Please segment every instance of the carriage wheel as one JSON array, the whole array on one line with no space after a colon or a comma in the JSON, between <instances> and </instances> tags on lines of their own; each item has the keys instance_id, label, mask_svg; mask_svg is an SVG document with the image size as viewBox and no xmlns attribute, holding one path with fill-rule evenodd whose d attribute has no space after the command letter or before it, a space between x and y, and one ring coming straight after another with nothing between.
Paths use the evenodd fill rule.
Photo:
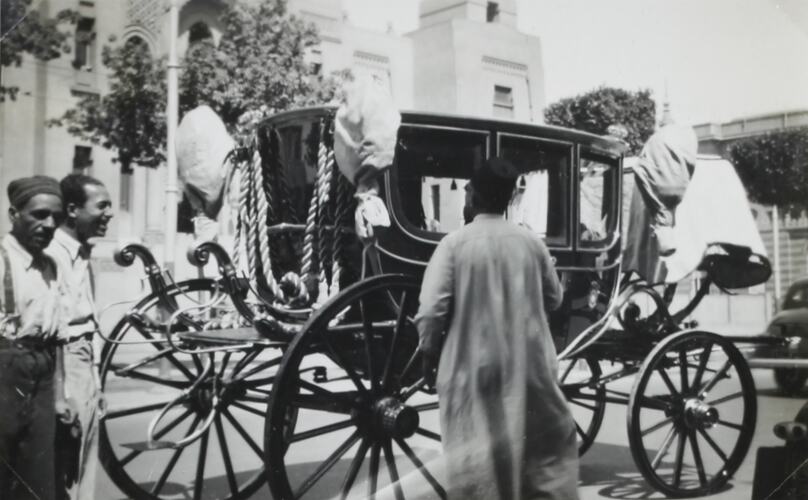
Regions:
<instances>
[{"instance_id":1,"label":"carriage wheel","mask_svg":"<svg viewBox=\"0 0 808 500\"><path fill-rule=\"evenodd\" d=\"M275 368L280 362L280 353L275 350L257 348L216 354L214 369L196 388L165 416L155 434L159 445L150 447L147 443L147 426L154 416L198 379L207 359L173 351L166 342L129 345L107 343L102 351L100 373L107 400L107 411L100 423L100 453L103 465L111 478L127 497L135 499L192 498L240 499L249 497L265 483L263 452L254 436L262 426ZM115 327L109 336L114 340L127 341L161 338L160 328L169 316L162 308L156 295L149 295L138 303ZM222 292L221 287L214 280L198 279L180 283L168 292L180 308L208 300L212 294ZM213 390L218 392L220 411L207 431L197 440L182 448L168 448L168 443L176 442L200 429L211 409ZM195 318L201 320L232 313L232 304L225 298L224 305Z\"/></svg>"},{"instance_id":2,"label":"carriage wheel","mask_svg":"<svg viewBox=\"0 0 808 500\"><path fill-rule=\"evenodd\" d=\"M265 444L268 478L274 498L290 499L331 497L334 491L341 491L340 497L373 498L384 491L398 500L405 498L446 498L446 493L440 482L442 464L437 395L423 385L421 361L418 351L418 335L412 320L418 308L419 285L413 279L398 275L381 275L353 285L322 306L309 320L290 346L278 372L268 410ZM300 412L291 437L283 438L284 416L290 406Z\"/></svg>"},{"instance_id":3,"label":"carriage wheel","mask_svg":"<svg viewBox=\"0 0 808 500\"><path fill-rule=\"evenodd\" d=\"M702 496L719 490L737 470L747 453L753 436L757 414L755 385L747 363L738 349L729 341L716 334L704 332L684 332L667 337L653 349L644 362L630 396L628 410L628 437L634 460L646 480L658 490L669 496Z\"/></svg>"},{"instance_id":4,"label":"carriage wheel","mask_svg":"<svg viewBox=\"0 0 808 500\"><path fill-rule=\"evenodd\" d=\"M599 382L601 371L598 362L590 359L575 358L571 360L564 360L559 362L560 386L570 406L571 411L575 420L579 443L578 448L578 453L581 457L592 445L602 424L606 405L606 393L604 385Z\"/></svg>"}]
</instances>

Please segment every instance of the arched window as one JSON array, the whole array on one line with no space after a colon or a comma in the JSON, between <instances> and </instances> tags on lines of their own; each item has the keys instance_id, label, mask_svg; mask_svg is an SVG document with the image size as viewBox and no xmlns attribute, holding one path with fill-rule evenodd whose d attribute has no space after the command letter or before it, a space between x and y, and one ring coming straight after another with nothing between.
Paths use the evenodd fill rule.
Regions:
<instances>
[{"instance_id":1,"label":"arched window","mask_svg":"<svg viewBox=\"0 0 808 500\"><path fill-rule=\"evenodd\" d=\"M212 33L209 27L206 23L199 21L190 26L189 31L189 45L206 40L212 39L213 37Z\"/></svg>"}]
</instances>

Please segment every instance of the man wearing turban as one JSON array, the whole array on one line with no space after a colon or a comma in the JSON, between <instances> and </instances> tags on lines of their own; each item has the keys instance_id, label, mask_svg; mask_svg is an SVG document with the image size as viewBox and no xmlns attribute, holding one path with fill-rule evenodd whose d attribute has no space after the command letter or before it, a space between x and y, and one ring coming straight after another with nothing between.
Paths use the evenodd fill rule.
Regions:
<instances>
[{"instance_id":1,"label":"man wearing turban","mask_svg":"<svg viewBox=\"0 0 808 500\"><path fill-rule=\"evenodd\" d=\"M574 420L557 382L557 360L546 313L562 304L563 291L546 245L534 232L503 219L520 172L505 160L493 159L475 171L467 188L464 215L469 223L441 240L426 269L420 295L420 307L415 321L419 334L425 374L431 380L436 366L443 450L447 468L449 497L466 500L533 499L577 500L578 461Z\"/></svg>"},{"instance_id":2,"label":"man wearing turban","mask_svg":"<svg viewBox=\"0 0 808 500\"><path fill-rule=\"evenodd\" d=\"M45 500L54 499L54 444L56 417L56 334L61 327L63 305L56 265L43 251L51 241L62 214L62 199L58 182L44 175L12 180L7 190L10 203L9 216L13 228L0 242L0 280L2 287L0 294L0 492L10 500L36 498Z\"/></svg>"}]
</instances>

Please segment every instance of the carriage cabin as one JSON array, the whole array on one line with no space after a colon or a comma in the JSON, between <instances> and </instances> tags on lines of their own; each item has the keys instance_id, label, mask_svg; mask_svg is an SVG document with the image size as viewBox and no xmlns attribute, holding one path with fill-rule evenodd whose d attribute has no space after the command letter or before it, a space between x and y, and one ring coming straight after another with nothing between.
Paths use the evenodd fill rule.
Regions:
<instances>
[{"instance_id":1,"label":"carriage cabin","mask_svg":"<svg viewBox=\"0 0 808 500\"><path fill-rule=\"evenodd\" d=\"M380 193L390 215L391 227L377 230L378 272L421 276L437 244L444 235L463 224L464 188L474 170L490 157L501 157L510 161L522 172L506 217L533 230L545 240L561 273L567 297L554 327L559 339L570 338L601 315L617 285L621 250L621 193L623 144L615 139L551 126L421 112L403 112L394 162L379 181ZM337 108L319 107L281 113L261 122L257 136L274 138L269 148L285 184L287 203L286 212L277 215L279 221L300 223L304 219L316 181L321 130L325 131L324 143L330 147L330 125Z\"/></svg>"}]
</instances>

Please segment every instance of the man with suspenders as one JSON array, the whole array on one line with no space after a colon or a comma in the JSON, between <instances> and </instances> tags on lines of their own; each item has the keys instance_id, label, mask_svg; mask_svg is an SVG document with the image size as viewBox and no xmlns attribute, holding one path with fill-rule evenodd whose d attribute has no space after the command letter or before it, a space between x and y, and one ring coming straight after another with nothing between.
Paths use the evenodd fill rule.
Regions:
<instances>
[{"instance_id":1,"label":"man with suspenders","mask_svg":"<svg viewBox=\"0 0 808 500\"><path fill-rule=\"evenodd\" d=\"M64 299L55 263L44 253L62 216L62 204L60 186L54 179L42 175L13 180L8 186L9 216L13 228L0 242L0 278L2 285L0 312L0 497L13 500L22 499L50 500L54 498L54 443L57 406L63 406L57 396L61 390L58 374L56 336L64 321Z\"/></svg>"},{"instance_id":2,"label":"man with suspenders","mask_svg":"<svg viewBox=\"0 0 808 500\"><path fill-rule=\"evenodd\" d=\"M64 380L65 396L76 405L78 426L57 426L57 448L56 465L58 498L89 500L94 497L95 480L98 461L98 426L101 397L97 370L95 365L98 361L93 348L93 337L98 328L94 302L94 285L90 261L93 239L105 236L112 213L112 203L108 192L104 185L96 179L82 174L69 174L60 183L65 213L64 222L57 230L47 252L57 263L67 295L72 299L68 302L67 327L59 333L59 341L64 357Z\"/></svg>"}]
</instances>

